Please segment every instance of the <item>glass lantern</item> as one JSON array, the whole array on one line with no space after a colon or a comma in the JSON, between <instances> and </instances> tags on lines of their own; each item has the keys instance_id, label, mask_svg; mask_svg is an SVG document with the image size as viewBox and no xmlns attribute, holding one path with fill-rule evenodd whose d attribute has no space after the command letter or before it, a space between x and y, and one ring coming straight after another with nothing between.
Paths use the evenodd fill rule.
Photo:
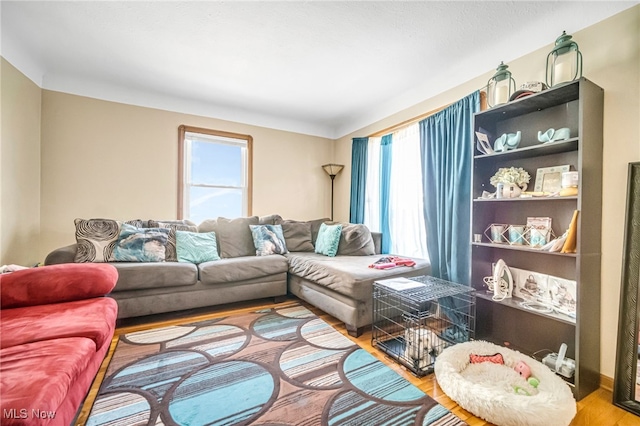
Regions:
<instances>
[{"instance_id":1,"label":"glass lantern","mask_svg":"<svg viewBox=\"0 0 640 426\"><path fill-rule=\"evenodd\" d=\"M554 49L548 54L546 64L546 82L548 87L552 87L562 83L572 81L582 77L582 55L578 48L577 43L571 40L572 36L563 31L562 35L556 40Z\"/></svg>"},{"instance_id":2,"label":"glass lantern","mask_svg":"<svg viewBox=\"0 0 640 426\"><path fill-rule=\"evenodd\" d=\"M515 91L515 81L511 76L511 72L506 69L509 67L502 62L497 68L496 73L488 80L487 87L487 102L489 107L493 107L508 102L511 96Z\"/></svg>"}]
</instances>

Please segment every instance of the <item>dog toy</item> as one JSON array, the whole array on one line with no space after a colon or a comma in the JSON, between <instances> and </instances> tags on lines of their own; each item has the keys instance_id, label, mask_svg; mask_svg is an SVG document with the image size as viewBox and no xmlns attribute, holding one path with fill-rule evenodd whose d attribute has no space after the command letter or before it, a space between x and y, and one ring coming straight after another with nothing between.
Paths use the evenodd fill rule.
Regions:
<instances>
[{"instance_id":1,"label":"dog toy","mask_svg":"<svg viewBox=\"0 0 640 426\"><path fill-rule=\"evenodd\" d=\"M485 355L471 354L469 355L470 359L470 363L474 364L475 363L489 362L497 364L504 364L504 360L502 354L497 353L492 355Z\"/></svg>"},{"instance_id":2,"label":"dog toy","mask_svg":"<svg viewBox=\"0 0 640 426\"><path fill-rule=\"evenodd\" d=\"M514 368L516 372L518 372L520 376L524 378L526 381L531 375L531 370L529 366L523 361L519 361L515 366Z\"/></svg>"}]
</instances>

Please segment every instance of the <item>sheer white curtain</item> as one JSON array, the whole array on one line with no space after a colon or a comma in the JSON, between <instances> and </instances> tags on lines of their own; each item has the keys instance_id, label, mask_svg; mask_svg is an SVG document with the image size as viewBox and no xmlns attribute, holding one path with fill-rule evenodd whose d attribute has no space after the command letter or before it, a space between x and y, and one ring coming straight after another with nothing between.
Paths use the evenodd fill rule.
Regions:
<instances>
[{"instance_id":1,"label":"sheer white curtain","mask_svg":"<svg viewBox=\"0 0 640 426\"><path fill-rule=\"evenodd\" d=\"M367 176L365 194L365 206L364 223L371 231L380 232L380 148L381 138L377 137L370 137L368 143Z\"/></svg>"},{"instance_id":2,"label":"sheer white curtain","mask_svg":"<svg viewBox=\"0 0 640 426\"><path fill-rule=\"evenodd\" d=\"M404 256L428 258L426 236L423 211L422 181L420 155L419 127L417 123L393 133L392 138L391 174L389 202L390 209L391 253ZM380 232L380 149L381 137L369 137L364 224L372 231Z\"/></svg>"},{"instance_id":3,"label":"sheer white curtain","mask_svg":"<svg viewBox=\"0 0 640 426\"><path fill-rule=\"evenodd\" d=\"M390 228L392 237L391 242L391 252L401 255L424 258L428 258L424 212L420 150L419 124L417 123L393 132L390 192Z\"/></svg>"}]
</instances>

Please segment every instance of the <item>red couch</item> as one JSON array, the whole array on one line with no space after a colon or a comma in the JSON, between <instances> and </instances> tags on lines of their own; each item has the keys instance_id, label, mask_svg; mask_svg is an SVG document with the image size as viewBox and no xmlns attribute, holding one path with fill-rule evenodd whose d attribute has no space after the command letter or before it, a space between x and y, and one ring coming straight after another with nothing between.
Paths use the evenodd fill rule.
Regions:
<instances>
[{"instance_id":1,"label":"red couch","mask_svg":"<svg viewBox=\"0 0 640 426\"><path fill-rule=\"evenodd\" d=\"M0 276L0 425L71 425L109 348L114 333L117 313L117 303L112 299L104 296L114 288L119 274L113 266L104 264L63 264L22 270Z\"/></svg>"}]
</instances>

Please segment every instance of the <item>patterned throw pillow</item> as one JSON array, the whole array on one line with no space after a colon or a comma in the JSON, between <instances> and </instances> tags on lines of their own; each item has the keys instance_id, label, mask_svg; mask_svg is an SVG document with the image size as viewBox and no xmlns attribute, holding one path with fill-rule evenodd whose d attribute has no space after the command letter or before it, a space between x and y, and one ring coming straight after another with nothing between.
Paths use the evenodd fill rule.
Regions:
<instances>
[{"instance_id":1,"label":"patterned throw pillow","mask_svg":"<svg viewBox=\"0 0 640 426\"><path fill-rule=\"evenodd\" d=\"M152 220L148 221L150 228L164 228L169 229L168 241L166 247L166 253L165 260L168 262L177 262L178 260L176 246L176 231L182 231L197 232L197 227L190 222L185 220L158 221Z\"/></svg>"},{"instance_id":2,"label":"patterned throw pillow","mask_svg":"<svg viewBox=\"0 0 640 426\"><path fill-rule=\"evenodd\" d=\"M77 218L74 222L76 229L76 239L78 246L75 258L75 262L107 262L113 260L112 253L119 236L120 230L120 224L118 221L109 219L88 219L88 220Z\"/></svg>"},{"instance_id":3,"label":"patterned throw pillow","mask_svg":"<svg viewBox=\"0 0 640 426\"><path fill-rule=\"evenodd\" d=\"M288 252L283 234L282 227L281 225L250 225L250 227L257 256L263 256L275 254L284 254Z\"/></svg>"},{"instance_id":4,"label":"patterned throw pillow","mask_svg":"<svg viewBox=\"0 0 640 426\"><path fill-rule=\"evenodd\" d=\"M337 253L342 229L342 224L328 225L323 223L320 227L315 245L315 253L322 254L333 258Z\"/></svg>"},{"instance_id":5,"label":"patterned throw pillow","mask_svg":"<svg viewBox=\"0 0 640 426\"><path fill-rule=\"evenodd\" d=\"M217 245L215 232L202 233L176 230L176 249L178 262L188 262L197 264L210 261L220 260L217 249Z\"/></svg>"},{"instance_id":6,"label":"patterned throw pillow","mask_svg":"<svg viewBox=\"0 0 640 426\"><path fill-rule=\"evenodd\" d=\"M131 225L126 224L122 224L119 237L113 251L113 257L115 261L134 262L160 262L165 261L166 246L168 239L169 229L161 228L137 228Z\"/></svg>"},{"instance_id":7,"label":"patterned throw pillow","mask_svg":"<svg viewBox=\"0 0 640 426\"><path fill-rule=\"evenodd\" d=\"M100 263L114 261L112 253L120 233L122 222L110 219L90 219L86 220L77 218L74 222L76 229L76 239L78 246L74 261L79 263L92 262ZM146 222L139 219L123 222L138 227L145 227Z\"/></svg>"}]
</instances>

